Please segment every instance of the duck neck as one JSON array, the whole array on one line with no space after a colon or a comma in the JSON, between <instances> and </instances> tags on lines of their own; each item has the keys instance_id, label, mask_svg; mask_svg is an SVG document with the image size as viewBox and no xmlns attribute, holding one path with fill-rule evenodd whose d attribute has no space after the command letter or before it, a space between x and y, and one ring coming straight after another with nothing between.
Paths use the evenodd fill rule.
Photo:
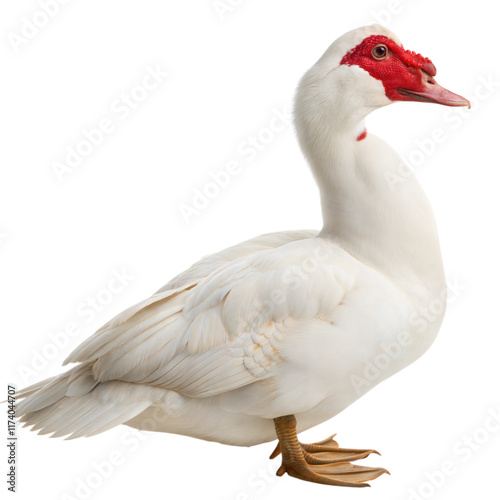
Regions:
<instances>
[{"instance_id":1,"label":"duck neck","mask_svg":"<svg viewBox=\"0 0 500 500\"><path fill-rule=\"evenodd\" d=\"M319 236L332 240L362 262L382 273L406 291L440 293L444 286L444 276L437 232L432 210L422 189L413 174L401 177L401 167L403 160L384 142L371 134L365 135L364 117L372 110L367 110L342 117L331 113L322 118L320 113L315 123L301 121L300 114L296 114L296 123L300 141L319 186L324 226Z\"/></svg>"}]
</instances>

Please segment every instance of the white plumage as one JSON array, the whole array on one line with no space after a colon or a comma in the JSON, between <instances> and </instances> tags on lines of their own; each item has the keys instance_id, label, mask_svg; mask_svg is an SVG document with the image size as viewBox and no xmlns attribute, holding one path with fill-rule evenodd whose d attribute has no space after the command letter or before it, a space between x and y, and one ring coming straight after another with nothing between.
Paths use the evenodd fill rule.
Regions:
<instances>
[{"instance_id":1,"label":"white plumage","mask_svg":"<svg viewBox=\"0 0 500 500\"><path fill-rule=\"evenodd\" d=\"M391 103L381 82L356 65L341 64L342 57L369 36L383 35L400 44L396 36L378 25L349 32L334 43L303 78L297 93L295 119L300 143L319 185L324 219L323 231L293 231L263 235L202 259L149 298L121 313L76 349L65 362L78 365L63 374L30 387L20 394L26 398L17 406L23 421L44 433L73 438L97 434L119 424L186 435L237 445L251 445L276 439L273 418L295 414L300 432L336 415L372 387L417 359L432 343L438 331L442 315L424 329L412 319L435 298L441 296L446 287L433 213L415 177L411 175L394 191L386 175L397 172L402 160L385 142L370 134L363 140L356 140L365 129L364 118L370 111ZM367 361L373 361L388 345L401 347L377 379L361 385Z\"/></svg>"}]
</instances>

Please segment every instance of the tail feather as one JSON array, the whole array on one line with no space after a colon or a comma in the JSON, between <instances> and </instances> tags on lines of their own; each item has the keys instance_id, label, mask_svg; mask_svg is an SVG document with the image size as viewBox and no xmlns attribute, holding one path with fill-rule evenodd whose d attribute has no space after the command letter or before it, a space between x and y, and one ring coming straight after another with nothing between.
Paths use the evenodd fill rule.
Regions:
<instances>
[{"instance_id":1,"label":"tail feather","mask_svg":"<svg viewBox=\"0 0 500 500\"><path fill-rule=\"evenodd\" d=\"M44 414L40 413L31 418L31 422L38 422L31 430L33 431L41 429L38 434L42 435L55 433L63 429L74 417L82 414L83 407L81 401L72 401L68 399L66 406L65 411L59 411L59 405L51 405L50 413Z\"/></svg>"},{"instance_id":2,"label":"tail feather","mask_svg":"<svg viewBox=\"0 0 500 500\"><path fill-rule=\"evenodd\" d=\"M48 378L43 380L25 388L16 393L16 398L20 398L18 399L25 398L33 394L46 385L52 381L54 377L50 377Z\"/></svg>"},{"instance_id":3,"label":"tail feather","mask_svg":"<svg viewBox=\"0 0 500 500\"><path fill-rule=\"evenodd\" d=\"M52 434L52 437L64 437L70 439L98 434L132 419L154 404L160 402L168 391L158 388L119 381L111 381L99 384L92 377L92 362L78 366L63 374L30 386L19 393L21 401L16 407L20 422L41 434Z\"/></svg>"},{"instance_id":4,"label":"tail feather","mask_svg":"<svg viewBox=\"0 0 500 500\"><path fill-rule=\"evenodd\" d=\"M17 411L19 415L40 410L54 403L64 397L68 388L68 384L69 378L74 369L48 380L48 383L35 391L30 391L30 393L27 397L19 396L19 397L24 399L17 406Z\"/></svg>"},{"instance_id":5,"label":"tail feather","mask_svg":"<svg viewBox=\"0 0 500 500\"><path fill-rule=\"evenodd\" d=\"M65 439L73 439L84 436L88 437L92 435L98 434L127 421L135 417L150 406L150 402L143 402L141 403L135 403L128 405L124 405L117 407L111 406L100 408L97 414L92 415L92 420L90 423L79 430L74 432Z\"/></svg>"},{"instance_id":6,"label":"tail feather","mask_svg":"<svg viewBox=\"0 0 500 500\"><path fill-rule=\"evenodd\" d=\"M33 431L41 429L43 427L43 423L49 421L56 411L58 406L54 405L50 405L50 406L37 411L31 412L27 414L28 418L25 422L25 426L34 426L30 429Z\"/></svg>"},{"instance_id":7,"label":"tail feather","mask_svg":"<svg viewBox=\"0 0 500 500\"><path fill-rule=\"evenodd\" d=\"M64 437L80 429L86 421L86 416L96 407L96 402L91 398L77 397L67 400L65 405L56 409L56 414L66 415L66 411L74 409L76 405L79 409L79 411L73 412L71 416L65 420L63 424L54 429L50 428L48 433L53 430L53 434L52 437ZM50 422L42 424L42 429L45 429L50 426Z\"/></svg>"}]
</instances>

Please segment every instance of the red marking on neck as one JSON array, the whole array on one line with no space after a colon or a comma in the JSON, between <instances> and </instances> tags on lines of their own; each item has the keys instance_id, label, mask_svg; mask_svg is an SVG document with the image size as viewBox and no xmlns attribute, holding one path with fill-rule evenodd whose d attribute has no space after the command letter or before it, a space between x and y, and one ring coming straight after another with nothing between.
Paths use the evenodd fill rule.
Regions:
<instances>
[{"instance_id":1,"label":"red marking on neck","mask_svg":"<svg viewBox=\"0 0 500 500\"><path fill-rule=\"evenodd\" d=\"M366 129L357 137L357 141L361 141L367 137L367 131Z\"/></svg>"},{"instance_id":2,"label":"red marking on neck","mask_svg":"<svg viewBox=\"0 0 500 500\"><path fill-rule=\"evenodd\" d=\"M392 100L412 100L396 91L398 88L413 89L421 85L422 77L422 71L431 77L436 76L436 69L431 60L411 51L406 50L388 37L380 35L376 35L368 37L344 56L340 63L350 66L356 65L368 72L372 77L381 81L384 85L387 97ZM390 54L384 60L377 60L372 57L372 49L379 44L387 45Z\"/></svg>"}]
</instances>

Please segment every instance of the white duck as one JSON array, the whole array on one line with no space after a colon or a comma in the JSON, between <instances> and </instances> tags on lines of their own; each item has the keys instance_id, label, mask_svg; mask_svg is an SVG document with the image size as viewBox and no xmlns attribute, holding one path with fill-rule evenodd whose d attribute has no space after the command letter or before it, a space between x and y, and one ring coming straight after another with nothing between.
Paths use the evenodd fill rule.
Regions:
<instances>
[{"instance_id":1,"label":"white duck","mask_svg":"<svg viewBox=\"0 0 500 500\"><path fill-rule=\"evenodd\" d=\"M319 185L324 222L322 232L308 231L285 232L263 235L202 259L149 298L118 315L74 351L65 362L79 364L63 374L24 389L18 411L22 421L45 434L74 437L94 435L121 424L148 430L182 434L233 445L248 446L280 439L272 458L281 452L284 460L279 471L312 482L346 486L367 486L365 482L384 473L386 469L361 467L349 463L374 451L342 449L331 439L308 446L298 442L297 433L334 417L373 386L418 359L435 340L443 316L425 326L415 321L420 307L425 308L446 289L437 232L431 208L414 175L393 189L387 179L401 167L402 159L383 141L365 131L364 119L371 111L395 101L426 101L452 106L467 106L469 101L440 87L434 80L435 66L426 58L404 49L395 35L379 25L353 30L335 41L301 80L296 97L295 120L299 141ZM366 362L385 362L377 379L365 384Z\"/></svg>"}]
</instances>

